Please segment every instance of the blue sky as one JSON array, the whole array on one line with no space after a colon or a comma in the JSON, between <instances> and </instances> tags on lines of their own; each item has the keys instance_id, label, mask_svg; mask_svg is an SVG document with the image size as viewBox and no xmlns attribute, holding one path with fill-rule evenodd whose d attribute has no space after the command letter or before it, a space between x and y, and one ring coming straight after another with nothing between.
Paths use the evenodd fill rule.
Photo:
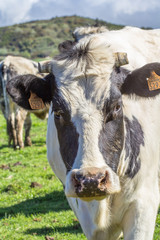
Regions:
<instances>
[{"instance_id":1,"label":"blue sky","mask_svg":"<svg viewBox=\"0 0 160 240\"><path fill-rule=\"evenodd\" d=\"M0 0L0 26L5 26L12 25L18 23L34 20L49 19L58 16L65 16L76 15L93 18L97 18L103 20L113 23L127 25L142 27L147 27L160 28L160 0Z\"/></svg>"}]
</instances>

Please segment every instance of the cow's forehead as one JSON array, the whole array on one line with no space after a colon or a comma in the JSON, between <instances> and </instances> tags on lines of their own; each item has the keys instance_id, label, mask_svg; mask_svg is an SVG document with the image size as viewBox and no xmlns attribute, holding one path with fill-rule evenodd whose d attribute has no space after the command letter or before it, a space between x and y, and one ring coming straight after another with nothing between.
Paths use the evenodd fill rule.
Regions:
<instances>
[{"instance_id":1,"label":"cow's forehead","mask_svg":"<svg viewBox=\"0 0 160 240\"><path fill-rule=\"evenodd\" d=\"M95 36L94 37L90 37L84 38L71 48L55 57L54 61L53 62L53 73L59 77L61 82L71 81L76 78L79 78L84 75L84 74L88 76L95 75L101 75L103 79L106 75L110 74L111 71L115 63L115 59L113 50L112 50L111 46L108 45L104 37Z\"/></svg>"},{"instance_id":2,"label":"cow's forehead","mask_svg":"<svg viewBox=\"0 0 160 240\"><path fill-rule=\"evenodd\" d=\"M97 105L102 104L104 99L109 97L111 84L110 77L114 67L115 62L113 50L106 43L105 39L93 36L94 37L83 39L75 45L72 49L67 52L63 53L56 57L52 64L52 67L58 87L61 93L65 99L69 101L71 105L81 104L85 99L85 102L91 102Z\"/></svg>"}]
</instances>

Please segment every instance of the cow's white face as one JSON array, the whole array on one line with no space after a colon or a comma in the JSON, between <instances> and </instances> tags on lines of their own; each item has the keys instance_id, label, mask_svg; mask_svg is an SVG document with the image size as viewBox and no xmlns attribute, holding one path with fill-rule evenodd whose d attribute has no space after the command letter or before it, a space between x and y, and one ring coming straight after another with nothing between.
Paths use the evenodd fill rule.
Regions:
<instances>
[{"instance_id":1,"label":"cow's white face","mask_svg":"<svg viewBox=\"0 0 160 240\"><path fill-rule=\"evenodd\" d=\"M54 114L54 121L57 131L57 136L59 148L59 153L54 156L61 155L62 163L63 167L65 164L67 177L63 177L66 195L72 197L78 197L84 200L100 199L105 198L107 194L112 194L117 193L120 189L119 173L125 174L131 178L133 178L140 168L140 162L138 157L140 150L140 146L144 144L142 129L136 118L128 120L123 114L122 107L122 93L136 94L143 97L147 96L154 96L154 93L150 93L146 85L141 84L142 83L139 72L146 72L146 78L151 73L144 68L130 75L127 70L118 67L116 63L115 56L111 48L102 37L89 37L76 43L67 42L69 48L65 49L65 45L61 44L62 53L49 64L43 65L49 69L50 74L43 79L32 75L28 75L18 76L7 83L7 90L17 104L26 109L31 109L29 102L30 93L31 91L38 95L45 103L52 102ZM120 163L122 154L125 167ZM134 78L135 85L132 84L132 78ZM137 83L142 85L137 89ZM143 92L138 90L143 88ZM119 63L119 55L117 55ZM57 153L57 148L54 152Z\"/></svg>"},{"instance_id":2,"label":"cow's white face","mask_svg":"<svg viewBox=\"0 0 160 240\"><path fill-rule=\"evenodd\" d=\"M102 53L104 45L95 46L93 41L91 47L86 54L82 52L86 49L76 49L78 55L82 54L77 61L70 63L68 59L62 60L54 61L52 65L57 85L57 89L54 95L52 103L55 117L55 123L57 130L61 155L67 170L67 176L65 186L65 192L68 197L79 197L87 200L104 198L109 193L114 193L120 191L120 185L118 176L116 175L121 151L123 146L123 129L122 106L121 95L116 83L116 77L118 73L114 68L115 60L109 48L107 48L106 59ZM94 50L99 46L99 51Z\"/></svg>"}]
</instances>

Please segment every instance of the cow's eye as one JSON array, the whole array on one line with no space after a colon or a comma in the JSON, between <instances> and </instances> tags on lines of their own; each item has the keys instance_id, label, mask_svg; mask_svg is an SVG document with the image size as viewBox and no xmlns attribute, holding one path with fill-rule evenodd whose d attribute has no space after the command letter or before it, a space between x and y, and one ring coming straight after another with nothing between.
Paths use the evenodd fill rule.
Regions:
<instances>
[{"instance_id":1,"label":"cow's eye","mask_svg":"<svg viewBox=\"0 0 160 240\"><path fill-rule=\"evenodd\" d=\"M121 105L119 104L117 104L114 108L114 112L118 113L121 109Z\"/></svg>"},{"instance_id":2,"label":"cow's eye","mask_svg":"<svg viewBox=\"0 0 160 240\"><path fill-rule=\"evenodd\" d=\"M59 120L61 116L62 112L62 110L56 110L55 112L54 110L54 115L57 120Z\"/></svg>"}]
</instances>

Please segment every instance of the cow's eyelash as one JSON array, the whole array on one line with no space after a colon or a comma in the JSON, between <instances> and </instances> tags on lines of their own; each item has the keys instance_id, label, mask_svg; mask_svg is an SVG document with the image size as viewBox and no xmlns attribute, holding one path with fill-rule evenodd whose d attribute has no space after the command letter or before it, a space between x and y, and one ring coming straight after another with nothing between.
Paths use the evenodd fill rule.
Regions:
<instances>
[{"instance_id":1,"label":"cow's eyelash","mask_svg":"<svg viewBox=\"0 0 160 240\"><path fill-rule=\"evenodd\" d=\"M54 112L62 114L63 112L63 110L59 108L52 108Z\"/></svg>"}]
</instances>

